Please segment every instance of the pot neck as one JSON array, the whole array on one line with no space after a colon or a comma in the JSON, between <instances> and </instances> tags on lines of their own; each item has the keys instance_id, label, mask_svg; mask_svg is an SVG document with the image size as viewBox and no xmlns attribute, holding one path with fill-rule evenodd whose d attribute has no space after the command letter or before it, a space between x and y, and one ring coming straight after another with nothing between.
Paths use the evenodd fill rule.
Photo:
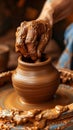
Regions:
<instances>
[{"instance_id":1,"label":"pot neck","mask_svg":"<svg viewBox=\"0 0 73 130\"><path fill-rule=\"evenodd\" d=\"M46 67L52 66L51 62L51 58L48 58L46 61L42 62L33 63L29 63L22 61L22 57L20 56L18 59L18 67L24 69L30 70L34 69L32 70L36 69L35 70L39 69L40 70L45 68Z\"/></svg>"}]
</instances>

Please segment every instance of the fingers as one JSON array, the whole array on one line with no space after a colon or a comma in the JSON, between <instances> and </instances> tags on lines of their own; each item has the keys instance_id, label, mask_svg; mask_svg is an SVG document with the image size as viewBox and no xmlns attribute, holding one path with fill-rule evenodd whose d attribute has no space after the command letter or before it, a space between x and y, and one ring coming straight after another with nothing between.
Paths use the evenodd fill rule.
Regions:
<instances>
[{"instance_id":1,"label":"fingers","mask_svg":"<svg viewBox=\"0 0 73 130\"><path fill-rule=\"evenodd\" d=\"M28 32L26 38L25 43L27 47L29 55L30 55L31 59L35 61L37 59L36 46L37 34L36 27L34 30L34 28L31 23L31 26L28 27Z\"/></svg>"},{"instance_id":2,"label":"fingers","mask_svg":"<svg viewBox=\"0 0 73 130\"><path fill-rule=\"evenodd\" d=\"M51 30L49 30L43 34L42 35L40 39L40 40L37 50L37 54L40 59L42 53L43 53L45 48L48 43L49 40L51 36Z\"/></svg>"},{"instance_id":3,"label":"fingers","mask_svg":"<svg viewBox=\"0 0 73 130\"><path fill-rule=\"evenodd\" d=\"M35 21L35 20L31 22L25 22L21 23L21 26L17 29L16 36L16 51L18 51L25 57L29 57L34 61L36 61L39 56L40 59L41 55L41 54L44 50L47 44L49 39L50 39L50 31L48 25L49 24L47 24L43 21L39 20L41 21ZM38 39L40 38L40 43Z\"/></svg>"},{"instance_id":4,"label":"fingers","mask_svg":"<svg viewBox=\"0 0 73 130\"><path fill-rule=\"evenodd\" d=\"M25 39L27 34L27 24L28 23L25 22L21 23L21 26L17 28L16 37L16 46L15 44L16 51L21 53L24 57L27 57L28 55L27 48L25 44L23 43L25 43Z\"/></svg>"},{"instance_id":5,"label":"fingers","mask_svg":"<svg viewBox=\"0 0 73 130\"><path fill-rule=\"evenodd\" d=\"M35 61L37 58L37 41L38 43L37 38L39 35L40 37L42 33L43 34L45 31L46 33L47 27L46 25L45 27L45 23L40 20L41 21L33 21L28 28L28 30L25 42L28 50L29 56L30 54L31 59Z\"/></svg>"}]
</instances>

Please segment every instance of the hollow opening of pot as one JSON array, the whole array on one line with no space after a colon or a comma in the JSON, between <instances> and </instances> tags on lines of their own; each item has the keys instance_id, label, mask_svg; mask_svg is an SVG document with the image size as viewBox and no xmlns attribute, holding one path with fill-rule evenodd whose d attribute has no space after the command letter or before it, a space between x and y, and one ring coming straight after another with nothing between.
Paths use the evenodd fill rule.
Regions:
<instances>
[{"instance_id":1,"label":"hollow opening of pot","mask_svg":"<svg viewBox=\"0 0 73 130\"><path fill-rule=\"evenodd\" d=\"M22 56L22 61L26 62L27 63L33 63L44 62L50 58L50 56L49 58L46 54L42 54L42 56L35 61L30 58L32 57L26 57Z\"/></svg>"}]
</instances>

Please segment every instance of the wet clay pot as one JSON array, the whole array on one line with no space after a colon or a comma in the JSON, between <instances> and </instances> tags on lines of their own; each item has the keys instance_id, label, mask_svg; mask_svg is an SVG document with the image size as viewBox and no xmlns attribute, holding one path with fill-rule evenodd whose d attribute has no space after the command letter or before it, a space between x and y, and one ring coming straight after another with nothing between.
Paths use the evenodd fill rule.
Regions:
<instances>
[{"instance_id":1,"label":"wet clay pot","mask_svg":"<svg viewBox=\"0 0 73 130\"><path fill-rule=\"evenodd\" d=\"M18 94L24 102L31 103L40 103L45 102L52 98L56 91L58 87L59 83L59 73L53 65L52 65L50 57L48 60L47 60L43 62L33 63L27 63L23 61L22 62L22 57L19 57L18 60L18 65L12 76L12 82L15 89Z\"/></svg>"}]
</instances>

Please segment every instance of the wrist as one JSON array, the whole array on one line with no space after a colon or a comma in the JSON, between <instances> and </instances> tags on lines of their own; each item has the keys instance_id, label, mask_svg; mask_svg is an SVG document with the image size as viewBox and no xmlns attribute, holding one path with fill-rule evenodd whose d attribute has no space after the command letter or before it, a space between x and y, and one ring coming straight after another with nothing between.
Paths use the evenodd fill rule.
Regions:
<instances>
[{"instance_id":1,"label":"wrist","mask_svg":"<svg viewBox=\"0 0 73 130\"><path fill-rule=\"evenodd\" d=\"M51 28L53 25L53 21L54 23L53 18L54 10L53 10L51 2L50 1L52 0L47 0L40 15L38 19L42 19L46 21L46 22L50 24Z\"/></svg>"}]
</instances>

